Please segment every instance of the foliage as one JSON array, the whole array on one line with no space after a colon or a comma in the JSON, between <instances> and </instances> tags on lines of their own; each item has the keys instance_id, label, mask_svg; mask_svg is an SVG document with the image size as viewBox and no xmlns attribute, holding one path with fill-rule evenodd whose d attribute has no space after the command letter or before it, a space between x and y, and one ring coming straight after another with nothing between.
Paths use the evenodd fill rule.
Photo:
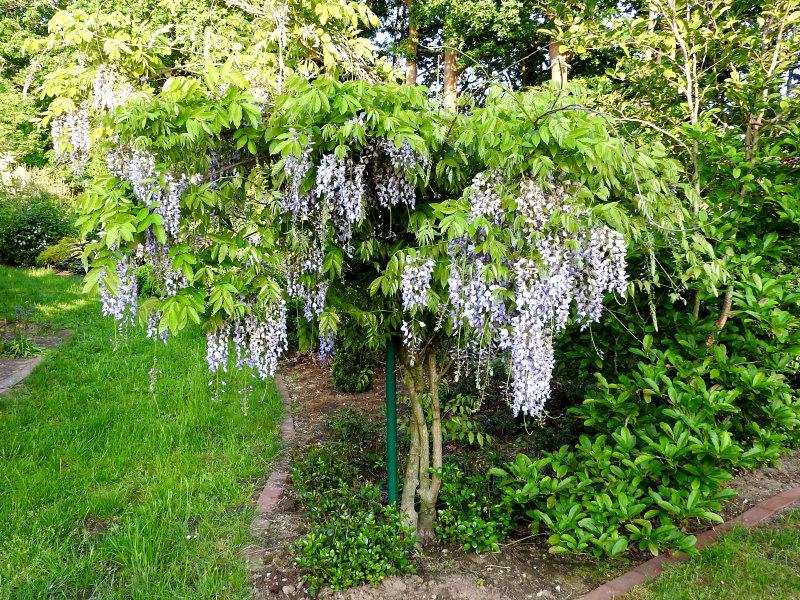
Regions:
<instances>
[{"instance_id":1,"label":"foliage","mask_svg":"<svg viewBox=\"0 0 800 600\"><path fill-rule=\"evenodd\" d=\"M296 456L291 469L292 485L304 508L309 531L292 545L292 549L296 556L295 563L303 569L303 577L314 595L324 586L334 590L366 583L375 585L387 576L413 572L412 558L415 547L413 532L403 525L402 516L396 505L383 505L380 490L377 486L360 480L335 446L325 445L311 448Z\"/></svg>"},{"instance_id":2,"label":"foliage","mask_svg":"<svg viewBox=\"0 0 800 600\"><path fill-rule=\"evenodd\" d=\"M18 266L33 266L39 253L47 247L74 233L73 218L68 209L55 199L43 192L31 197L13 197L0 194L0 263Z\"/></svg>"},{"instance_id":3,"label":"foliage","mask_svg":"<svg viewBox=\"0 0 800 600\"><path fill-rule=\"evenodd\" d=\"M598 374L598 388L589 394L583 405L573 411L593 433L581 435L579 443L533 460L522 454L504 468L492 471L502 478L508 496L521 507L534 526L550 530L552 550L616 555L634 546L656 554L664 547L690 551L695 539L685 530L696 521L720 522L720 502L735 493L722 487L735 470L777 460L785 445L797 441L800 405L795 393L773 367L756 367L730 351L721 341L708 350L703 333L680 336L668 350L651 349L652 338L648 336L645 349L629 349L641 359L629 375L619 375L613 384ZM757 352L768 361L775 360L786 367L788 355L751 336L752 350L743 343L741 334L731 333L737 348Z\"/></svg>"},{"instance_id":4,"label":"foliage","mask_svg":"<svg viewBox=\"0 0 800 600\"><path fill-rule=\"evenodd\" d=\"M507 496L501 496L488 475L481 476L477 475L467 476L454 465L447 465L443 468L442 479L442 488L439 498L441 505L437 512L436 535L442 542L462 544L465 551L486 552L499 552L501 542L506 538L511 527L513 506Z\"/></svg>"},{"instance_id":5,"label":"foliage","mask_svg":"<svg viewBox=\"0 0 800 600\"><path fill-rule=\"evenodd\" d=\"M80 260L81 254L81 239L74 237L65 237L60 239L57 243L46 248L39 253L35 262L37 267L51 267L78 272L82 272L82 265Z\"/></svg>"},{"instance_id":6,"label":"foliage","mask_svg":"<svg viewBox=\"0 0 800 600\"><path fill-rule=\"evenodd\" d=\"M240 598L250 594L249 575L241 554L248 543L254 488L277 454L281 403L273 386L256 384L252 395L244 398L229 392L213 403L204 361L204 338L196 327L175 338L170 346L155 345L138 332L116 341L107 319L101 317L98 300L82 295L80 278L59 276L51 271L0 267L0 318L14 319L18 306L39 306L33 321L56 329L71 328L78 333L48 353L45 364L9 393L0 396L0 523L0 596L13 598L78 597L94 594L107 598ZM149 392L149 372L154 366L154 346L158 371L153 397ZM250 385L244 377L231 374L230 388Z\"/></svg>"},{"instance_id":7,"label":"foliage","mask_svg":"<svg viewBox=\"0 0 800 600\"><path fill-rule=\"evenodd\" d=\"M37 345L29 338L19 331L14 331L12 338L0 337L0 357L17 358L26 358L36 356L42 353L44 349Z\"/></svg>"},{"instance_id":8,"label":"foliage","mask_svg":"<svg viewBox=\"0 0 800 600\"><path fill-rule=\"evenodd\" d=\"M363 392L370 389L379 352L375 349L370 347L368 338L362 328L357 327L351 318L345 318L340 324L335 344L334 356L331 368L334 386L338 390L345 392Z\"/></svg>"}]
</instances>

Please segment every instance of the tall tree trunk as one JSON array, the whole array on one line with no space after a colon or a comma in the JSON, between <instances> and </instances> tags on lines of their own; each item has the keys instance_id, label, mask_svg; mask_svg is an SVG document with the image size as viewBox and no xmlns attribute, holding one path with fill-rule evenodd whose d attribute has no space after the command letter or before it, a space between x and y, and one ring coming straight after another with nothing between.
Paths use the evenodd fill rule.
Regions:
<instances>
[{"instance_id":1,"label":"tall tree trunk","mask_svg":"<svg viewBox=\"0 0 800 600\"><path fill-rule=\"evenodd\" d=\"M406 61L405 83L409 85L416 85L417 77L417 63L419 48L419 32L418 27L414 13L415 0L405 0L405 4L407 8L409 22L408 31L408 53Z\"/></svg>"},{"instance_id":2,"label":"tall tree trunk","mask_svg":"<svg viewBox=\"0 0 800 600\"><path fill-rule=\"evenodd\" d=\"M444 51L444 75L443 98L443 105L446 110L452 111L456 111L458 92L458 75L456 50L451 47L446 40L446 47Z\"/></svg>"},{"instance_id":3,"label":"tall tree trunk","mask_svg":"<svg viewBox=\"0 0 800 600\"><path fill-rule=\"evenodd\" d=\"M555 83L560 88L568 82L568 69L565 55L561 53L561 41L551 41L549 44L549 57L551 73L551 81Z\"/></svg>"}]
</instances>

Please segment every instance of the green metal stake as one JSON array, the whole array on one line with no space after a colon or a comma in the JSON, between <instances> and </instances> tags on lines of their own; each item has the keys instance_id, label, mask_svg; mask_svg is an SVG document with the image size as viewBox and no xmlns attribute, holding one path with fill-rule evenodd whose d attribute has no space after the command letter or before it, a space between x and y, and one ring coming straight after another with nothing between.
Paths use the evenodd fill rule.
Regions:
<instances>
[{"instance_id":1,"label":"green metal stake","mask_svg":"<svg viewBox=\"0 0 800 600\"><path fill-rule=\"evenodd\" d=\"M397 428L396 405L396 340L393 336L386 344L385 362L386 372L386 395L387 459L388 481L388 497L389 503L397 503L398 499L397 476Z\"/></svg>"}]
</instances>

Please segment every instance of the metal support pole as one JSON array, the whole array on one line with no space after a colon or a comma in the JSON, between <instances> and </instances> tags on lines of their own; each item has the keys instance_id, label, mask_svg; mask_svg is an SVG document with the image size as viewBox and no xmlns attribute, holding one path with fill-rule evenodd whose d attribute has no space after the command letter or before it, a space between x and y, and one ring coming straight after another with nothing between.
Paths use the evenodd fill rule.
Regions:
<instances>
[{"instance_id":1,"label":"metal support pole","mask_svg":"<svg viewBox=\"0 0 800 600\"><path fill-rule=\"evenodd\" d=\"M396 404L396 341L393 336L386 344L385 362L386 400L386 420L387 460L388 482L388 497L389 503L397 503L398 498L397 475L397 427Z\"/></svg>"}]
</instances>

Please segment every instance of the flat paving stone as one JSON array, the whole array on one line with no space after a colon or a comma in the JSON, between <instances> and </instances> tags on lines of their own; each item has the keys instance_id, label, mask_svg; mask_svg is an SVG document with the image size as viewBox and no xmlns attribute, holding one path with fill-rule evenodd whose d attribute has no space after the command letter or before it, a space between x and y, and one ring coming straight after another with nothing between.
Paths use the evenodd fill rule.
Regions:
<instances>
[{"instance_id":1,"label":"flat paving stone","mask_svg":"<svg viewBox=\"0 0 800 600\"><path fill-rule=\"evenodd\" d=\"M45 357L41 355L24 359L0 359L0 394L7 393L13 387L28 377L33 370Z\"/></svg>"}]
</instances>

